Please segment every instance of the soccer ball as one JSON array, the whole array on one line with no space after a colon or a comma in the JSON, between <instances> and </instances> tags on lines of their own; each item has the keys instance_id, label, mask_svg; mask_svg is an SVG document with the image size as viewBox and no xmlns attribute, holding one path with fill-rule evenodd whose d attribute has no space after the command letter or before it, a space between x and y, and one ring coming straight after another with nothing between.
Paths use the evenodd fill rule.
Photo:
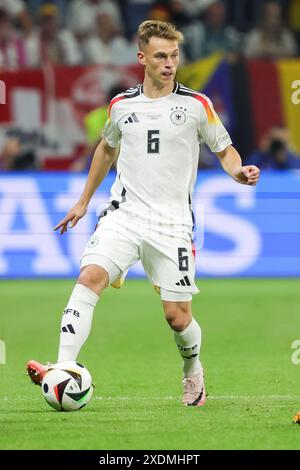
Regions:
<instances>
[{"instance_id":1,"label":"soccer ball","mask_svg":"<svg viewBox=\"0 0 300 470\"><path fill-rule=\"evenodd\" d=\"M65 361L50 366L43 378L41 386L42 388L42 393L47 403L56 410L63 411L77 411L84 407L90 400L93 394L94 387L92 383L92 379L90 374L84 366L78 363L71 361Z\"/></svg>"}]
</instances>

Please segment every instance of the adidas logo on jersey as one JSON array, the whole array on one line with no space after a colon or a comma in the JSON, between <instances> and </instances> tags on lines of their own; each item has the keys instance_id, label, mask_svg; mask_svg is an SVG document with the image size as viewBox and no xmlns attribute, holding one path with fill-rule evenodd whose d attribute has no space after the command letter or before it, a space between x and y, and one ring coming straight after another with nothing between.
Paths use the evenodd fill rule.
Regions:
<instances>
[{"instance_id":1,"label":"adidas logo on jersey","mask_svg":"<svg viewBox=\"0 0 300 470\"><path fill-rule=\"evenodd\" d=\"M124 121L124 124L135 123L139 122L139 121L135 113L131 113L133 114L130 114L128 118Z\"/></svg>"},{"instance_id":2,"label":"adidas logo on jersey","mask_svg":"<svg viewBox=\"0 0 300 470\"><path fill-rule=\"evenodd\" d=\"M183 278L178 282L175 284L178 286L191 286L191 283L188 277L189 276L184 276L184 278Z\"/></svg>"}]
</instances>

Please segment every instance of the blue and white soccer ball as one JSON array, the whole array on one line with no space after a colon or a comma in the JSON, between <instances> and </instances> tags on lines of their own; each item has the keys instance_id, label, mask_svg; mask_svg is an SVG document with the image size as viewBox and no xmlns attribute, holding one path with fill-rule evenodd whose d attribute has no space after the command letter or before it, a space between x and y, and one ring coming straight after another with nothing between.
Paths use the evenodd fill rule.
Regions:
<instances>
[{"instance_id":1,"label":"blue and white soccer ball","mask_svg":"<svg viewBox=\"0 0 300 470\"><path fill-rule=\"evenodd\" d=\"M84 407L90 400L93 394L94 387L92 383L92 379L88 370L81 364L71 361L67 361L51 365L43 378L41 386L42 388L42 393L47 403L56 410L63 411L77 411Z\"/></svg>"}]
</instances>

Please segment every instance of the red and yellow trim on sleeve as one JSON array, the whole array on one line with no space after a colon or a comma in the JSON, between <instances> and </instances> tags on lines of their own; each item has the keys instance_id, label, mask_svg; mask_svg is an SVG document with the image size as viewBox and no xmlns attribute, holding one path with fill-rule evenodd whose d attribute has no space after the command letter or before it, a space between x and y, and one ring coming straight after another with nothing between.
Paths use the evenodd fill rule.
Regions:
<instances>
[{"instance_id":1,"label":"red and yellow trim on sleeve","mask_svg":"<svg viewBox=\"0 0 300 470\"><path fill-rule=\"evenodd\" d=\"M185 96L189 96L201 102L205 110L209 124L214 124L218 122L219 120L218 116L214 110L212 106L206 96L200 93L195 92L195 91L184 86L180 84L176 92L176 94L177 94Z\"/></svg>"},{"instance_id":2,"label":"red and yellow trim on sleeve","mask_svg":"<svg viewBox=\"0 0 300 470\"><path fill-rule=\"evenodd\" d=\"M116 98L112 99L109 105L107 113L108 117L109 120L110 118L111 110L113 105L119 101L127 97L125 96L120 96L118 97L114 97Z\"/></svg>"},{"instance_id":3,"label":"red and yellow trim on sleeve","mask_svg":"<svg viewBox=\"0 0 300 470\"><path fill-rule=\"evenodd\" d=\"M207 99L204 99L206 98L202 96L197 94L194 94L193 97L202 103L206 112L209 124L212 124L217 122L217 116L213 110Z\"/></svg>"}]
</instances>

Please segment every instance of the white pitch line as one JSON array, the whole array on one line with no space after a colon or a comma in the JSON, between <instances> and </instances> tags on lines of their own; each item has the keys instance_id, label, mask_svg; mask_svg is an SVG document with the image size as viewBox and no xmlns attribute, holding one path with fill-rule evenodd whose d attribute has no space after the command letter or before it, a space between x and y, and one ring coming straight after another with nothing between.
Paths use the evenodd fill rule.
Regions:
<instances>
[{"instance_id":1,"label":"white pitch line","mask_svg":"<svg viewBox=\"0 0 300 470\"><path fill-rule=\"evenodd\" d=\"M299 396L289 395L263 395L257 396L223 395L225 396L220 395L218 396L208 395L207 398L209 400L293 400L299 399ZM180 396L166 396L158 397L160 396L150 397L141 397L137 396L133 397L121 397L123 396L115 397L108 397L94 396L94 399L99 400L107 401L112 400L154 400L164 400L166 401L177 400L181 398Z\"/></svg>"},{"instance_id":2,"label":"white pitch line","mask_svg":"<svg viewBox=\"0 0 300 470\"><path fill-rule=\"evenodd\" d=\"M207 399L210 400L245 400L243 401L252 400L299 400L299 396L295 395L260 395L256 396L242 395L208 395ZM146 400L173 401L172 400L176 401L182 398L179 396L130 396L110 396L106 397L98 396L93 396L92 400L107 401L134 401L136 402ZM0 401L18 401L22 402L24 401L28 402L28 398L20 397L15 398L4 396L5 397L0 397ZM40 397L30 398L30 401L40 400Z\"/></svg>"}]
</instances>

